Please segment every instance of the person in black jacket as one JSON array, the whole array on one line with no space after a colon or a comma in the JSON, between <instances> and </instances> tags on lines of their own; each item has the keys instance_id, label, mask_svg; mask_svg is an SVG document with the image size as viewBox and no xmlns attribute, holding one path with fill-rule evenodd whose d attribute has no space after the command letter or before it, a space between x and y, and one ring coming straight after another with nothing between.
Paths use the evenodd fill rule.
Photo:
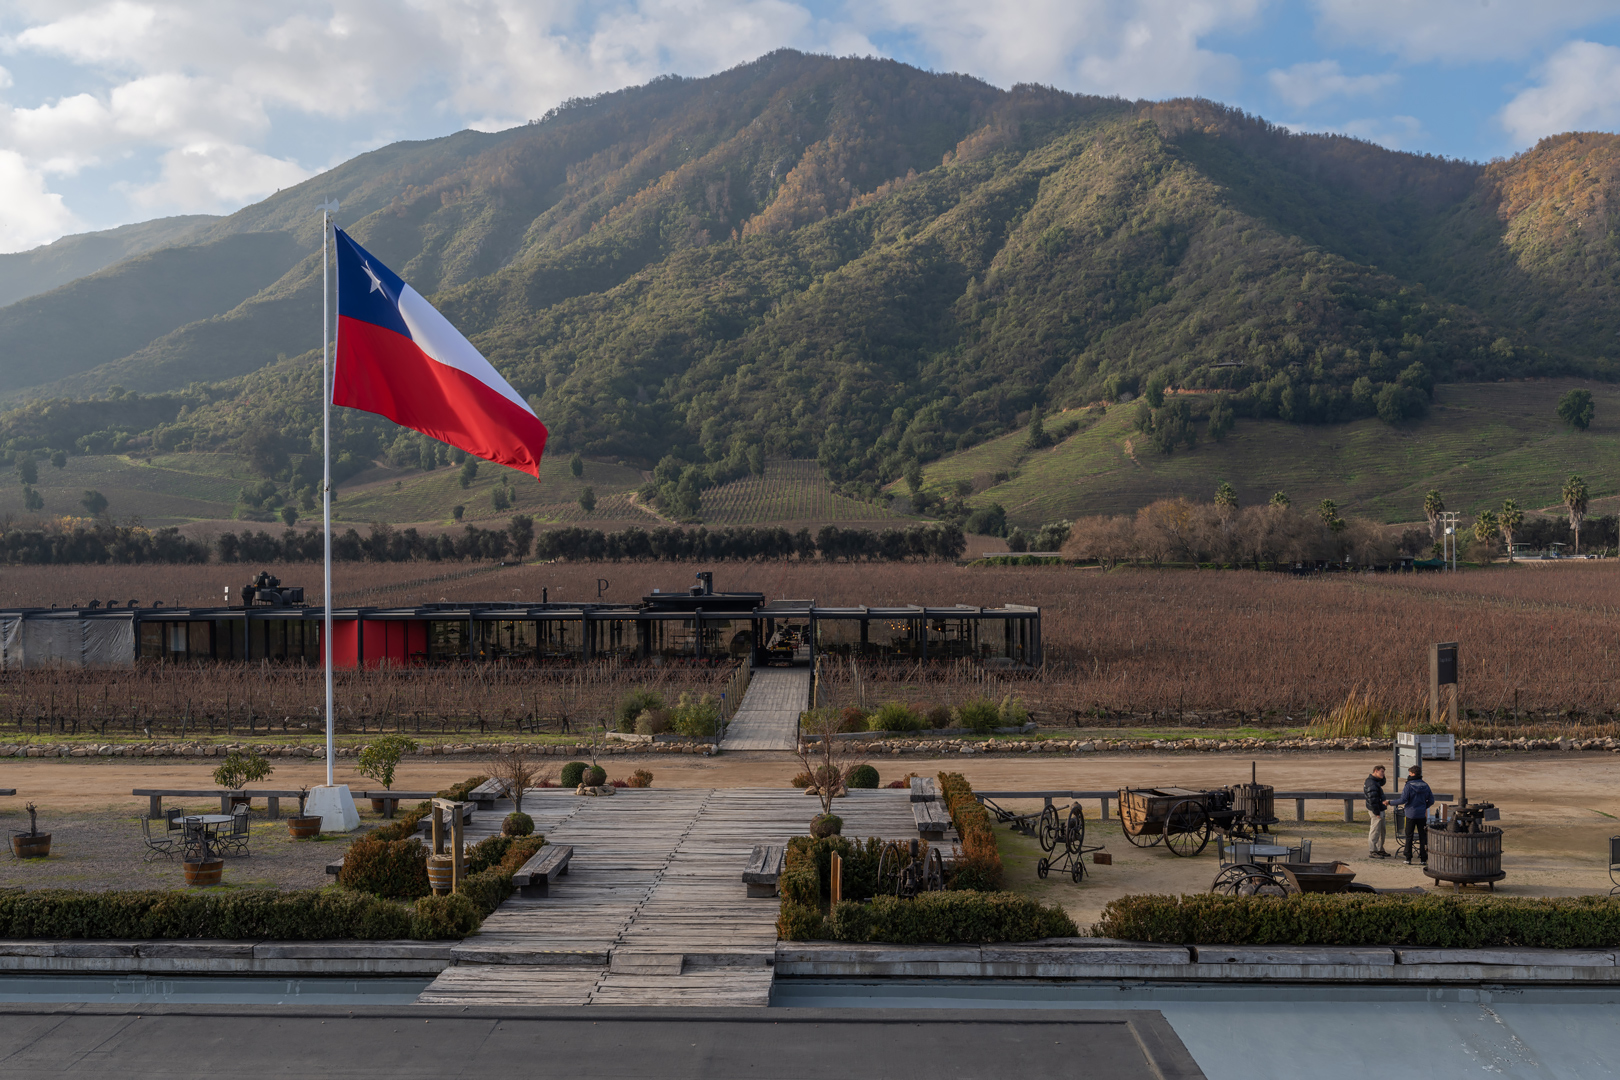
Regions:
<instances>
[{"instance_id":1,"label":"person in black jacket","mask_svg":"<svg viewBox=\"0 0 1620 1080\"><path fill-rule=\"evenodd\" d=\"M1427 860L1427 814L1435 802L1431 788L1422 778L1421 766L1414 765L1409 770L1409 777L1402 791L1390 804L1402 806L1405 820L1406 862L1411 865L1414 832L1417 838L1421 863L1426 866Z\"/></svg>"},{"instance_id":2,"label":"person in black jacket","mask_svg":"<svg viewBox=\"0 0 1620 1080\"><path fill-rule=\"evenodd\" d=\"M1384 796L1385 772L1384 766L1376 765L1364 782L1364 794L1366 807L1370 816L1368 838L1369 858L1389 858L1389 853L1384 849L1385 833L1385 822L1384 815L1388 804Z\"/></svg>"}]
</instances>

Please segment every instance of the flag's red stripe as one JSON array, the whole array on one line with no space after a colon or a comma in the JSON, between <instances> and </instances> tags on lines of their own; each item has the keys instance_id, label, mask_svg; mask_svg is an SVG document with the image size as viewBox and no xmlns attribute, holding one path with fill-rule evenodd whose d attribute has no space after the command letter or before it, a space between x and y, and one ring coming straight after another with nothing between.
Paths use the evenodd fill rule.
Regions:
<instances>
[{"instance_id":1,"label":"flag's red stripe","mask_svg":"<svg viewBox=\"0 0 1620 1080\"><path fill-rule=\"evenodd\" d=\"M462 371L430 359L407 337L365 321L343 316L339 320L339 346L333 389L333 403L376 413L476 455L539 477L539 464L549 432L539 420L501 394Z\"/></svg>"}]
</instances>

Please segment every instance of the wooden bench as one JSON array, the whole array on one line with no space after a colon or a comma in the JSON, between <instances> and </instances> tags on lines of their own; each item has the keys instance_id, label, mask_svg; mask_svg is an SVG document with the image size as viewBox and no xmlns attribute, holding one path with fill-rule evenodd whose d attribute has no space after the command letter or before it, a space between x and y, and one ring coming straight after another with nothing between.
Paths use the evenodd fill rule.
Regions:
<instances>
[{"instance_id":1,"label":"wooden bench","mask_svg":"<svg viewBox=\"0 0 1620 1080\"><path fill-rule=\"evenodd\" d=\"M507 793L507 784L503 781L491 778L467 794L467 799L475 803L479 810L495 810L495 801L500 798L505 797Z\"/></svg>"},{"instance_id":2,"label":"wooden bench","mask_svg":"<svg viewBox=\"0 0 1620 1080\"><path fill-rule=\"evenodd\" d=\"M221 814L231 814L231 803L234 798L266 798L270 819L280 819L280 800L284 798L299 799L303 793L297 789L287 790L246 789L233 791L228 789L134 789L132 795L145 796L149 799L148 817L162 818L162 800L165 796L183 798L219 798Z\"/></svg>"},{"instance_id":3,"label":"wooden bench","mask_svg":"<svg viewBox=\"0 0 1620 1080\"><path fill-rule=\"evenodd\" d=\"M949 816L940 802L936 801L916 802L911 804L918 831L923 838L931 840L943 840L947 829L951 823Z\"/></svg>"},{"instance_id":4,"label":"wooden bench","mask_svg":"<svg viewBox=\"0 0 1620 1080\"><path fill-rule=\"evenodd\" d=\"M910 785L910 801L914 803L938 801L937 784L934 778L916 776L911 778Z\"/></svg>"},{"instance_id":5,"label":"wooden bench","mask_svg":"<svg viewBox=\"0 0 1620 1080\"><path fill-rule=\"evenodd\" d=\"M780 876L783 870L785 859L785 845L759 845L754 847L742 876L747 889L747 896L751 898L768 898L778 896Z\"/></svg>"},{"instance_id":6,"label":"wooden bench","mask_svg":"<svg viewBox=\"0 0 1620 1080\"><path fill-rule=\"evenodd\" d=\"M549 895L549 885L554 878L567 874L573 850L572 846L547 844L521 866L512 879L518 889L519 895L526 898L543 898Z\"/></svg>"},{"instance_id":7,"label":"wooden bench","mask_svg":"<svg viewBox=\"0 0 1620 1080\"><path fill-rule=\"evenodd\" d=\"M16 796L16 789L0 789L0 796Z\"/></svg>"}]
</instances>

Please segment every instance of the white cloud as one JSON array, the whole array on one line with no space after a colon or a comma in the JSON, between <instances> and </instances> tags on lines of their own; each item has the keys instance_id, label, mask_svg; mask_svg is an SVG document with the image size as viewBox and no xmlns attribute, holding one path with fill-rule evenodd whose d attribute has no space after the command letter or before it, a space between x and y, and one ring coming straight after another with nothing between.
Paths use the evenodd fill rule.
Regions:
<instances>
[{"instance_id":1,"label":"white cloud","mask_svg":"<svg viewBox=\"0 0 1620 1080\"><path fill-rule=\"evenodd\" d=\"M170 150L163 156L161 178L152 184L127 189L134 204L151 211L188 211L213 210L226 213L279 189L304 181L314 173L291 161L275 158L240 145L198 143Z\"/></svg>"},{"instance_id":2,"label":"white cloud","mask_svg":"<svg viewBox=\"0 0 1620 1080\"><path fill-rule=\"evenodd\" d=\"M0 252L23 251L50 241L82 225L65 206L61 195L48 192L42 174L30 166L22 155L12 150L0 150Z\"/></svg>"},{"instance_id":3,"label":"white cloud","mask_svg":"<svg viewBox=\"0 0 1620 1080\"><path fill-rule=\"evenodd\" d=\"M972 0L880 0L855 18L867 31L898 30L914 36L946 68L971 72L1001 85L1040 81L1076 91L1148 98L1219 93L1237 84L1241 71L1236 57L1202 48L1199 40L1216 31L1237 29L1257 15L1265 0L1032 0L1017 6Z\"/></svg>"},{"instance_id":4,"label":"white cloud","mask_svg":"<svg viewBox=\"0 0 1620 1080\"><path fill-rule=\"evenodd\" d=\"M1362 45L1398 55L1409 61L1468 62L1525 58L1534 54L1548 41L1595 22L1615 17L1615 0L1430 0L1318 0L1319 36L1338 45Z\"/></svg>"},{"instance_id":5,"label":"white cloud","mask_svg":"<svg viewBox=\"0 0 1620 1080\"><path fill-rule=\"evenodd\" d=\"M1286 69L1274 69L1268 73L1269 82L1281 97L1297 108L1306 108L1326 99L1369 95L1396 84L1400 78L1392 73L1347 76L1337 60L1322 60L1314 62L1296 64Z\"/></svg>"},{"instance_id":6,"label":"white cloud","mask_svg":"<svg viewBox=\"0 0 1620 1080\"><path fill-rule=\"evenodd\" d=\"M1541 84L1522 91L1504 107L1498 117L1501 126L1525 146L1544 136L1575 130L1614 130L1620 127L1620 48L1579 40L1560 48L1540 70Z\"/></svg>"}]
</instances>

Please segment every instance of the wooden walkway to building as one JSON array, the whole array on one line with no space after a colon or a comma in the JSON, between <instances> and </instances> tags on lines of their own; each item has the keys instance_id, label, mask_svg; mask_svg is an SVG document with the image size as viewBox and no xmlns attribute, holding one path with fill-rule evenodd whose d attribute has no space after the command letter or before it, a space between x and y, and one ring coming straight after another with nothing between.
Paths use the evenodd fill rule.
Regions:
<instances>
[{"instance_id":1,"label":"wooden walkway to building","mask_svg":"<svg viewBox=\"0 0 1620 1080\"><path fill-rule=\"evenodd\" d=\"M743 701L727 726L721 747L725 751L754 750L793 751L797 749L799 716L808 706L811 681L810 668L766 668L756 669L752 674Z\"/></svg>"},{"instance_id":2,"label":"wooden walkway to building","mask_svg":"<svg viewBox=\"0 0 1620 1080\"><path fill-rule=\"evenodd\" d=\"M418 997L420 1003L479 1005L768 1005L771 988L779 901L748 898L740 876L753 846L801 835L818 807L814 799L792 789L622 789L613 797L584 797L550 788L527 793L524 806L551 842L574 845L570 868L543 899L512 898L484 922L482 932L454 948L454 962ZM907 790L854 791L835 805L847 836L904 840L917 836ZM497 826L511 806L505 799L476 818L475 827Z\"/></svg>"}]
</instances>

